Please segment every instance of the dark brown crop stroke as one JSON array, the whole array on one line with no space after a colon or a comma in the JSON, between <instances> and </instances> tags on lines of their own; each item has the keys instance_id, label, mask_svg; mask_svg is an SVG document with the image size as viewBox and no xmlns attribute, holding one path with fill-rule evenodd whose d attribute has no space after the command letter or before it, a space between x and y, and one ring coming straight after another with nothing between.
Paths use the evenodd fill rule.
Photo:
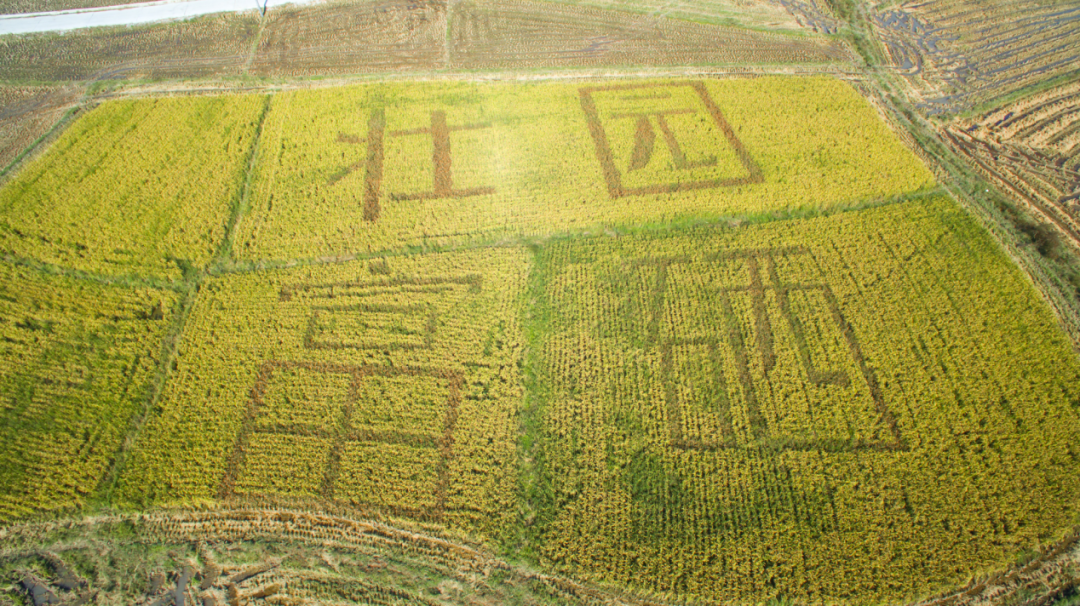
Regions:
<instances>
[{"instance_id":1,"label":"dark brown crop stroke","mask_svg":"<svg viewBox=\"0 0 1080 606\"><path fill-rule=\"evenodd\" d=\"M350 386L338 422L327 419L329 428L318 428L317 435L334 439L320 485L321 497L335 500L342 455L347 442L364 442L388 444L406 444L417 447L438 449L439 453L434 491L434 507L432 511L395 507L391 513L440 522L444 517L449 481L449 462L453 455L454 431L457 420L464 378L460 372L444 368L398 367L378 365L348 365L320 362L270 360L263 363L250 395L241 428L227 463L226 470L218 489L218 498L225 500L235 496L235 485L245 466L245 455L251 435L255 433L271 433L287 435L316 435L294 426L274 426L260 429L255 424L264 405L267 388L274 373L282 370L301 369L328 374L342 374L350 377ZM359 385L366 377L430 377L447 380L449 384L446 412L442 426L426 431L367 430L355 428L353 418ZM361 500L357 502L374 507L380 507L377 503Z\"/></svg>"},{"instance_id":2,"label":"dark brown crop stroke","mask_svg":"<svg viewBox=\"0 0 1080 606\"><path fill-rule=\"evenodd\" d=\"M682 83L663 83L586 87L579 89L580 101L603 173L611 198L635 195L669 193L759 183L763 180L761 169L749 154L709 95L702 81ZM622 176L615 164L612 150L595 104L593 93L599 92L657 88L687 86L696 92L709 115L728 143L736 153L746 172L745 176L733 178L675 182L627 189L622 183ZM698 163L687 162L678 143L663 117L667 114L685 113L682 109L656 112L644 112L648 114L659 114L659 123L666 143L671 150L679 168L689 168L714 165L715 159L711 158ZM635 136L642 147L651 147L646 130L640 123ZM646 150L636 151L631 169L641 167ZM639 120L646 119L643 113Z\"/></svg>"},{"instance_id":3,"label":"dark brown crop stroke","mask_svg":"<svg viewBox=\"0 0 1080 606\"><path fill-rule=\"evenodd\" d=\"M836 296L828 285L823 283L782 283L776 268L776 257L810 253L802 246L769 249L735 250L707 257L703 261L712 263L737 258L745 262L749 280L745 286L735 286L716 289L714 294L722 309L719 335L684 339L663 337L660 333L669 286L669 267L694 260L688 257L665 257L638 259L632 267L649 267L655 272L647 328L649 339L660 351L665 383L667 421L670 443L677 448L699 450L738 447L732 425L727 385L719 353L722 347L728 347L734 356L737 376L733 377L744 395L754 444L767 448L834 452L858 450L904 451L908 448L888 407L875 373L868 363L853 329L843 314ZM790 305L791 291L815 291L822 293L829 318L843 336L847 349L870 393L876 413L892 435L892 440L797 438L770 438L767 434L751 372L750 356L758 355L767 376L775 366L774 327L766 307L766 291L772 291L778 303L783 322L787 323L795 342L799 360L808 380L814 384L850 387L852 379L844 370L827 370L820 368L813 362L804 326ZM714 369L713 381L717 400L712 407L720 418L719 436L709 441L687 439L682 432L682 408L673 382L676 373L673 349L682 346L706 347ZM755 352L748 345L749 335L745 334L731 300L731 294L749 295L753 314Z\"/></svg>"}]
</instances>

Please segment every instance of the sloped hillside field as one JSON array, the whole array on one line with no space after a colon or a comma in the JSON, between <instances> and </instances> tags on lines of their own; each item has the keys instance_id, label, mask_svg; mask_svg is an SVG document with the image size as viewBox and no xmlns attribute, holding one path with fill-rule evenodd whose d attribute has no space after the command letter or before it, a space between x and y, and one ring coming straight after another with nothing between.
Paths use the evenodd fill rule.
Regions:
<instances>
[{"instance_id":1,"label":"sloped hillside field","mask_svg":"<svg viewBox=\"0 0 1080 606\"><path fill-rule=\"evenodd\" d=\"M256 95L128 99L103 103L82 117L0 190L0 522L0 568L23 580L0 593L25 596L35 587L73 601L127 560L100 555L130 549L160 563L166 544L176 575L130 585L129 598L218 603L323 599L371 603L454 603L453 592L508 580L494 595L524 603L664 603L677 600L753 604L779 598L814 604L895 604L943 592L1074 536L1080 506L1080 357L1022 271L947 194L855 88L837 78L776 77L482 83L455 81L377 83ZM41 579L82 561L68 585ZM122 584L101 580L101 597L123 595ZM51 552L34 555L34 537L48 537ZM102 512L90 522L47 522Z\"/></svg>"}]
</instances>

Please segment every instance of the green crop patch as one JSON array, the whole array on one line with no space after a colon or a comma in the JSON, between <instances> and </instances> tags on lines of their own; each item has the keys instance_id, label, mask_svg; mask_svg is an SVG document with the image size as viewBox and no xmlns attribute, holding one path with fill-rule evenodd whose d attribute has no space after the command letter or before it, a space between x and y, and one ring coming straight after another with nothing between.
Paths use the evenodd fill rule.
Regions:
<instances>
[{"instance_id":1,"label":"green crop patch","mask_svg":"<svg viewBox=\"0 0 1080 606\"><path fill-rule=\"evenodd\" d=\"M549 386L536 439L542 444L537 511L543 522L536 541L543 554L559 565L597 577L720 600L753 601L772 595L801 596L813 602L858 594L857 603L891 602L963 581L965 574L1006 561L1014 551L1069 528L1076 510L1080 365L1052 317L1016 269L951 201L932 199L812 219L770 223L733 230L697 230L667 237L592 238L553 243L541 252L540 306L549 324L540 338L539 384Z\"/></svg>"},{"instance_id":2,"label":"green crop patch","mask_svg":"<svg viewBox=\"0 0 1080 606\"><path fill-rule=\"evenodd\" d=\"M0 445L0 522L38 512L76 509L96 488L128 430L132 418L142 410L148 396L149 384L157 367L161 342L174 310L176 294L142 289L125 289L81 283L67 278L37 276L34 271L0 265Z\"/></svg>"},{"instance_id":3,"label":"green crop patch","mask_svg":"<svg viewBox=\"0 0 1080 606\"><path fill-rule=\"evenodd\" d=\"M559 83L384 83L329 90L296 91L276 96L266 122L254 179L251 211L239 224L234 252L240 260L282 259L392 250L424 243L447 244L634 224L838 206L915 191L933 184L932 175L900 143L865 100L846 84L829 78L760 78L567 84Z\"/></svg>"}]
</instances>

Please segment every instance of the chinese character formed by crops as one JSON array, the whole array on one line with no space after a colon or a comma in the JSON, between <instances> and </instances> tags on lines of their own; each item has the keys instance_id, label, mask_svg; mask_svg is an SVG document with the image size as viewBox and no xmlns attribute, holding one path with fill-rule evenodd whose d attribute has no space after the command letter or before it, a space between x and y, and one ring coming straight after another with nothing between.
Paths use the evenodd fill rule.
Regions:
<instances>
[{"instance_id":1,"label":"chinese character formed by crops","mask_svg":"<svg viewBox=\"0 0 1080 606\"><path fill-rule=\"evenodd\" d=\"M761 170L745 149L701 81L673 84L619 85L581 88L580 98L611 197L714 188L758 182L762 179ZM657 145L658 133L663 145Z\"/></svg>"},{"instance_id":2,"label":"chinese character formed by crops","mask_svg":"<svg viewBox=\"0 0 1080 606\"><path fill-rule=\"evenodd\" d=\"M451 133L455 131L488 128L489 124L469 124L449 127L445 111L435 110L430 113L430 125L425 127L390 131L389 137L407 137L428 135L431 141L432 187L430 191L408 192L390 192L389 197L395 200L419 200L474 196L493 193L495 188L485 186L460 189L453 187L451 144ZM385 110L379 109L371 111L366 140L367 154L365 162L352 165L331 178L330 185L363 166L365 173L363 207L363 216L366 221L376 221L380 214L380 198L384 172L386 125ZM360 143L360 140L342 133L337 140L347 143Z\"/></svg>"}]
</instances>

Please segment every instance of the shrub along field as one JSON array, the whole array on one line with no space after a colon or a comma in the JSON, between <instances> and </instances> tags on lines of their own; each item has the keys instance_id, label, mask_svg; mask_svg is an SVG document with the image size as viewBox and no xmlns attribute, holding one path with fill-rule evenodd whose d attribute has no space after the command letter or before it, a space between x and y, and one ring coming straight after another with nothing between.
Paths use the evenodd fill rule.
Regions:
<instances>
[{"instance_id":1,"label":"shrub along field","mask_svg":"<svg viewBox=\"0 0 1080 606\"><path fill-rule=\"evenodd\" d=\"M111 101L87 113L0 189L0 521L36 519L74 508L275 507L349 513L371 538L395 523L488 542L549 571L668 596L756 603L780 597L815 603L894 603L957 585L1070 533L1079 511L1080 361L1048 307L1013 263L951 199L864 99L847 83L821 76L537 83L403 82L250 95ZM209 580L206 590L225 600L226 585Z\"/></svg>"}]
</instances>

